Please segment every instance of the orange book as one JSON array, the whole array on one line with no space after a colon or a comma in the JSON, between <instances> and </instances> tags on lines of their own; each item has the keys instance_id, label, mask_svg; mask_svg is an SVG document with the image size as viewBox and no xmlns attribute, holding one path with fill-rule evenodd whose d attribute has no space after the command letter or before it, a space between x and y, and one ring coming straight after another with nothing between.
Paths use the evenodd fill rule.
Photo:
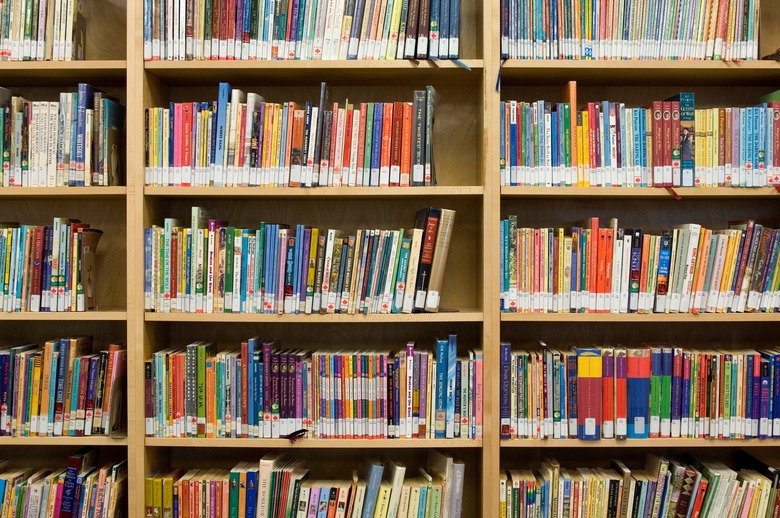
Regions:
<instances>
[{"instance_id":1,"label":"orange book","mask_svg":"<svg viewBox=\"0 0 780 518\"><path fill-rule=\"evenodd\" d=\"M581 226L586 230L586 252L587 256L586 277L586 288L589 294L587 304L585 305L588 311L593 312L597 310L597 299L598 261L598 253L599 217L592 217L585 220Z\"/></svg>"},{"instance_id":2,"label":"orange book","mask_svg":"<svg viewBox=\"0 0 780 518\"><path fill-rule=\"evenodd\" d=\"M294 129L294 115L295 111L300 110L296 102L289 102L287 111L286 110L287 120L287 129L284 142L282 142L281 157L281 164L285 173L284 175L283 182L284 186L288 186L290 181L290 173L292 146Z\"/></svg>"},{"instance_id":3,"label":"orange book","mask_svg":"<svg viewBox=\"0 0 780 518\"><path fill-rule=\"evenodd\" d=\"M389 182L391 186L396 186L400 185L400 168L402 156L402 134L403 126L404 106L404 102L394 102L392 109L392 131L391 140L390 163L390 177Z\"/></svg>"},{"instance_id":4,"label":"orange book","mask_svg":"<svg viewBox=\"0 0 780 518\"><path fill-rule=\"evenodd\" d=\"M599 228L598 231L596 256L597 254L596 289L596 312L600 313L605 312L606 274L607 232L607 228Z\"/></svg>"},{"instance_id":5,"label":"orange book","mask_svg":"<svg viewBox=\"0 0 780 518\"><path fill-rule=\"evenodd\" d=\"M401 149L400 174L400 186L410 186L410 176L411 168L412 148L411 137L413 108L411 102L403 102L402 130Z\"/></svg>"},{"instance_id":6,"label":"orange book","mask_svg":"<svg viewBox=\"0 0 780 518\"><path fill-rule=\"evenodd\" d=\"M304 144L305 116L305 111L301 109L295 109L292 114L292 137L290 155L290 174L289 185L292 187L299 187L301 184L301 176L305 157L303 156Z\"/></svg>"},{"instance_id":7,"label":"orange book","mask_svg":"<svg viewBox=\"0 0 780 518\"><path fill-rule=\"evenodd\" d=\"M394 103L383 103L382 135L380 157L380 187L387 186L390 184L390 161L393 125L393 109Z\"/></svg>"},{"instance_id":8,"label":"orange book","mask_svg":"<svg viewBox=\"0 0 780 518\"><path fill-rule=\"evenodd\" d=\"M644 234L642 247L641 266L639 284L639 300L643 301L645 297L645 293L647 292L647 280L649 271L650 238L650 234ZM637 313L646 313L644 306L640 303L637 309Z\"/></svg>"},{"instance_id":9,"label":"orange book","mask_svg":"<svg viewBox=\"0 0 780 518\"><path fill-rule=\"evenodd\" d=\"M705 297L703 292L706 273L708 267L709 257L712 239L712 230L704 228L700 232L695 271L695 276L691 300L692 302L691 313L699 313L703 307L705 302Z\"/></svg>"}]
</instances>

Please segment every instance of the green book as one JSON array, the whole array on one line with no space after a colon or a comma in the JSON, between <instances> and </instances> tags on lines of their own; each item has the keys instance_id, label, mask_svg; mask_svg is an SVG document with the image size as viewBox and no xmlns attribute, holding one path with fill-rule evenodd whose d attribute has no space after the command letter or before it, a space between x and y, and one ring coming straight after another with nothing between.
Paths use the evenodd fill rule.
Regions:
<instances>
[{"instance_id":1,"label":"green book","mask_svg":"<svg viewBox=\"0 0 780 518\"><path fill-rule=\"evenodd\" d=\"M225 259L225 272L224 276L225 294L224 313L232 313L233 285L234 254L235 236L235 227L227 227L226 232Z\"/></svg>"},{"instance_id":2,"label":"green book","mask_svg":"<svg viewBox=\"0 0 780 518\"><path fill-rule=\"evenodd\" d=\"M660 433L660 426L662 382L662 351L660 347L652 347L651 356L650 402L649 415L650 424L649 433L650 438L659 437Z\"/></svg>"},{"instance_id":3,"label":"green book","mask_svg":"<svg viewBox=\"0 0 780 518\"><path fill-rule=\"evenodd\" d=\"M660 406L660 437L671 437L671 391L673 368L673 351L671 347L664 347L662 350L661 395Z\"/></svg>"},{"instance_id":4,"label":"green book","mask_svg":"<svg viewBox=\"0 0 780 518\"><path fill-rule=\"evenodd\" d=\"M229 478L229 518L238 518L239 487L240 475L240 469L238 465L230 471Z\"/></svg>"},{"instance_id":5,"label":"green book","mask_svg":"<svg viewBox=\"0 0 780 518\"><path fill-rule=\"evenodd\" d=\"M213 356L216 351L216 346L212 343L199 343L197 349L197 382L196 387L197 417L197 436L202 438L206 436L206 358Z\"/></svg>"},{"instance_id":6,"label":"green book","mask_svg":"<svg viewBox=\"0 0 780 518\"><path fill-rule=\"evenodd\" d=\"M760 100L761 103L766 103L780 101L780 90L777 90L772 92L761 97Z\"/></svg>"}]
</instances>

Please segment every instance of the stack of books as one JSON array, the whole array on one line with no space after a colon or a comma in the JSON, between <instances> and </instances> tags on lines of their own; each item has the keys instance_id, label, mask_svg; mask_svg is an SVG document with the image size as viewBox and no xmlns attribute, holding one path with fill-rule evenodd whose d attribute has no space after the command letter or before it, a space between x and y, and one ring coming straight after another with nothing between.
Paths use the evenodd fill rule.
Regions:
<instances>
[{"instance_id":1,"label":"stack of books","mask_svg":"<svg viewBox=\"0 0 780 518\"><path fill-rule=\"evenodd\" d=\"M57 469L11 468L9 459L0 460L0 500L4 515L36 517L41 516L81 516L89 518L112 518L125 516L127 511L127 461L109 462L98 468L97 459L97 451L90 447L86 447L69 456L66 467Z\"/></svg>"},{"instance_id":2,"label":"stack of books","mask_svg":"<svg viewBox=\"0 0 780 518\"><path fill-rule=\"evenodd\" d=\"M0 88L0 175L0 186L6 187L114 186L122 184L124 145L124 107L116 100L85 83L80 83L76 92L60 92L59 101L30 101L4 88Z\"/></svg>"},{"instance_id":3,"label":"stack of books","mask_svg":"<svg viewBox=\"0 0 780 518\"><path fill-rule=\"evenodd\" d=\"M586 0L541 3L530 0L501 0L501 57L505 59L627 59L746 60L758 58L759 0L725 0L718 2L697 2L693 0L674 0L670 3L637 2L633 0L606 0L601 2Z\"/></svg>"},{"instance_id":4,"label":"stack of books","mask_svg":"<svg viewBox=\"0 0 780 518\"><path fill-rule=\"evenodd\" d=\"M184 102L146 109L145 181L147 185L178 186L282 186L286 187L349 186L430 186L436 183L433 153L433 123L438 95L432 86L414 92L412 102L338 103L329 104L327 86L322 82L318 107L308 101L302 105L295 102L271 103L254 93L233 89L226 83L220 83L218 100L214 102Z\"/></svg>"},{"instance_id":5,"label":"stack of books","mask_svg":"<svg viewBox=\"0 0 780 518\"><path fill-rule=\"evenodd\" d=\"M641 438L761 439L780 436L780 352L772 349L752 350L690 350L675 346L609 347L574 348L567 350L512 351L510 343L501 343L501 433L503 438L565 439L576 438L587 440Z\"/></svg>"},{"instance_id":6,"label":"stack of books","mask_svg":"<svg viewBox=\"0 0 780 518\"><path fill-rule=\"evenodd\" d=\"M0 379L9 381L0 381L0 435L23 436L69 436L112 435L122 432L127 355L125 345L114 344L96 354L92 353L92 336L48 340L42 347L31 344L0 348Z\"/></svg>"},{"instance_id":7,"label":"stack of books","mask_svg":"<svg viewBox=\"0 0 780 518\"><path fill-rule=\"evenodd\" d=\"M400 230L360 229L353 235L346 235L341 230L312 228L307 226L261 223L259 229L243 229L229 226L227 222L210 218L201 207L193 207L191 227L184 227L180 219L166 218L164 227L145 228L145 309L159 312L304 314L319 313L406 313L426 311L438 312L449 247L453 231L455 211L433 207L419 210L416 214L414 228L407 232Z\"/></svg>"},{"instance_id":8,"label":"stack of books","mask_svg":"<svg viewBox=\"0 0 780 518\"><path fill-rule=\"evenodd\" d=\"M270 60L423 59L455 59L459 58L460 20L460 0L332 0L327 2L292 0L208 0L195 5L184 0L144 0L144 58L148 60Z\"/></svg>"},{"instance_id":9,"label":"stack of books","mask_svg":"<svg viewBox=\"0 0 780 518\"><path fill-rule=\"evenodd\" d=\"M195 342L182 348L170 348L157 352L146 363L146 432L148 436L169 437L204 437L273 438L300 436L325 439L412 438L472 439L482 436L482 350L469 350L467 356L458 357L456 334L437 341L435 351L419 350L413 341L396 353L377 351L304 351L279 348L276 342L250 338L239 347L218 352L214 343Z\"/></svg>"},{"instance_id":10,"label":"stack of books","mask_svg":"<svg viewBox=\"0 0 780 518\"><path fill-rule=\"evenodd\" d=\"M596 516L632 517L700 516L704 518L716 518L728 516L772 516L780 502L778 498L778 470L754 461L745 463L748 467L732 469L722 462L703 460L689 455L677 460L649 453L642 468L630 468L621 460L613 459L608 467L589 467L565 468L554 458L544 458L539 469L510 469L501 473L499 484L499 503L501 515L511 518L526 516L532 511L536 517L551 518L586 514L589 510Z\"/></svg>"},{"instance_id":11,"label":"stack of books","mask_svg":"<svg viewBox=\"0 0 780 518\"><path fill-rule=\"evenodd\" d=\"M89 224L66 218L54 218L52 226L20 225L12 222L0 223L0 280L2 287L0 294L0 308L5 312L33 311L57 312L70 311L84 311L96 308L96 249L102 235L102 230L90 228Z\"/></svg>"},{"instance_id":12,"label":"stack of books","mask_svg":"<svg viewBox=\"0 0 780 518\"><path fill-rule=\"evenodd\" d=\"M85 59L86 31L86 20L84 14L85 0L42 0L34 2L23 0L6 0L0 6L0 60L11 60L15 61L44 60L65 61Z\"/></svg>"},{"instance_id":13,"label":"stack of books","mask_svg":"<svg viewBox=\"0 0 780 518\"><path fill-rule=\"evenodd\" d=\"M722 107L699 109L694 106L694 92L683 92L664 101L653 101L645 107L631 108L620 102L589 103L579 111L566 103L501 101L501 185L542 186L669 187L760 187L780 184L780 102L774 101L750 107Z\"/></svg>"},{"instance_id":14,"label":"stack of books","mask_svg":"<svg viewBox=\"0 0 780 518\"><path fill-rule=\"evenodd\" d=\"M750 220L730 222L728 228L714 230L695 223L682 224L655 234L646 233L640 228L622 229L614 218L606 228L599 226L599 218L589 218L580 225L568 228L518 228L517 216L511 216L501 223L500 276L501 308L505 312L678 313L775 312L780 308L780 242L777 231Z\"/></svg>"},{"instance_id":15,"label":"stack of books","mask_svg":"<svg viewBox=\"0 0 780 518\"><path fill-rule=\"evenodd\" d=\"M241 462L231 469L158 469L147 475L145 487L146 515L151 516L203 516L204 510L213 509L218 517L226 515L229 509L235 509L239 516L288 516L297 517L337 515L347 518L374 517L378 518L424 516L435 518L460 518L462 512L465 463L437 450L430 450L426 467L415 471L397 459L366 458L362 470L352 472L351 478L340 480L326 480L315 478L303 460L291 458L282 453L271 452L257 462Z\"/></svg>"}]
</instances>

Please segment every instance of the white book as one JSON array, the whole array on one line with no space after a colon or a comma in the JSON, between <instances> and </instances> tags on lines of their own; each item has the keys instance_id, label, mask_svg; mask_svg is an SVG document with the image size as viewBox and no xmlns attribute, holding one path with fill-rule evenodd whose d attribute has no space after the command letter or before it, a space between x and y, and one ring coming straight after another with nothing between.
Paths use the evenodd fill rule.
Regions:
<instances>
[{"instance_id":1,"label":"white book","mask_svg":"<svg viewBox=\"0 0 780 518\"><path fill-rule=\"evenodd\" d=\"M406 471L406 466L400 460L394 459L388 459L385 463L387 467L388 480L391 484L391 491L387 514L387 518L397 518L400 500L403 489L403 483Z\"/></svg>"}]
</instances>

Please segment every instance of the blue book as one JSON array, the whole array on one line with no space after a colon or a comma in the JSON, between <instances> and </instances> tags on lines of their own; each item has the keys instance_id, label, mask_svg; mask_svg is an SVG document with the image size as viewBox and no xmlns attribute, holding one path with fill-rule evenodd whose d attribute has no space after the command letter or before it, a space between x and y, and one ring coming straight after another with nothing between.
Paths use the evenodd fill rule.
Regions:
<instances>
[{"instance_id":1,"label":"blue book","mask_svg":"<svg viewBox=\"0 0 780 518\"><path fill-rule=\"evenodd\" d=\"M152 262L153 264L152 252L153 228L145 228L144 233L144 307L147 311L152 309ZM48 278L47 274L44 278Z\"/></svg>"},{"instance_id":2,"label":"blue book","mask_svg":"<svg viewBox=\"0 0 780 518\"><path fill-rule=\"evenodd\" d=\"M500 381L501 385L500 400L500 438L507 439L511 438L511 395L512 391L511 382L511 344L503 341L500 345Z\"/></svg>"},{"instance_id":3,"label":"blue book","mask_svg":"<svg viewBox=\"0 0 780 518\"><path fill-rule=\"evenodd\" d=\"M770 386L771 368L769 359L762 356L760 359L760 380L759 403L759 416L758 437L763 439L771 435L770 424Z\"/></svg>"},{"instance_id":4,"label":"blue book","mask_svg":"<svg viewBox=\"0 0 780 518\"><path fill-rule=\"evenodd\" d=\"M223 168L226 156L225 149L227 128L226 127L227 106L231 96L231 88L229 83L221 82L218 89L217 112L214 118L216 122L214 146L211 148L215 150L214 163L214 186L223 186L224 183Z\"/></svg>"},{"instance_id":5,"label":"blue book","mask_svg":"<svg viewBox=\"0 0 780 518\"><path fill-rule=\"evenodd\" d=\"M366 458L363 471L363 477L366 481L366 489L363 510L361 518L373 518L377 500L378 491L382 478L384 467L381 461L377 458Z\"/></svg>"},{"instance_id":6,"label":"blue book","mask_svg":"<svg viewBox=\"0 0 780 518\"><path fill-rule=\"evenodd\" d=\"M255 437L262 438L263 434L262 428L263 422L263 379L264 371L262 363L262 352L255 351L252 364L253 370L253 405L254 413L253 417L256 428Z\"/></svg>"},{"instance_id":7,"label":"blue book","mask_svg":"<svg viewBox=\"0 0 780 518\"><path fill-rule=\"evenodd\" d=\"M441 0L440 5L440 11L438 21L439 41L438 54L437 59L450 59L450 52L449 48L450 44L450 32L451 34L450 23L451 9L450 0Z\"/></svg>"},{"instance_id":8,"label":"blue book","mask_svg":"<svg viewBox=\"0 0 780 518\"><path fill-rule=\"evenodd\" d=\"M246 478L246 517L252 517L256 515L258 488L258 480L259 470L254 468L247 470Z\"/></svg>"},{"instance_id":9,"label":"blue book","mask_svg":"<svg viewBox=\"0 0 780 518\"><path fill-rule=\"evenodd\" d=\"M457 354L457 335L451 332L448 336L447 371L445 427L446 438L454 438L454 429L456 424L454 419L455 409L455 400L458 396L455 389Z\"/></svg>"},{"instance_id":10,"label":"blue book","mask_svg":"<svg viewBox=\"0 0 780 518\"><path fill-rule=\"evenodd\" d=\"M441 3L447 3L448 5L449 0L430 0L429 9L429 27L420 27L421 37L428 35L428 59L439 59L440 55L440 21L442 14Z\"/></svg>"},{"instance_id":11,"label":"blue book","mask_svg":"<svg viewBox=\"0 0 780 518\"><path fill-rule=\"evenodd\" d=\"M509 225L509 220L502 220L500 227L500 237L499 241L501 245L499 249L499 276L501 288L500 293L500 311L504 311L508 310L508 305L506 299L508 292L508 273L507 262L508 252L507 248L509 239L507 234Z\"/></svg>"},{"instance_id":12,"label":"blue book","mask_svg":"<svg viewBox=\"0 0 780 518\"><path fill-rule=\"evenodd\" d=\"M374 104L374 111L373 126L371 144L371 155L369 186L380 186L381 147L382 139L384 103L378 102ZM368 137L365 139L368 141Z\"/></svg>"},{"instance_id":13,"label":"blue book","mask_svg":"<svg viewBox=\"0 0 780 518\"><path fill-rule=\"evenodd\" d=\"M651 366L650 349L645 348L629 349L627 356L627 383L628 403L627 438L647 438L649 434L649 410Z\"/></svg>"},{"instance_id":14,"label":"blue book","mask_svg":"<svg viewBox=\"0 0 780 518\"><path fill-rule=\"evenodd\" d=\"M94 109L94 88L86 83L79 83L77 91L78 99L77 118L77 122L75 138L76 152L75 156L77 173L75 185L80 186L85 186L85 154L86 132L86 111Z\"/></svg>"},{"instance_id":15,"label":"blue book","mask_svg":"<svg viewBox=\"0 0 780 518\"><path fill-rule=\"evenodd\" d=\"M406 283L406 279L408 271L409 259L411 244L411 238L403 237L401 241L396 279L396 284L394 288L394 294L392 308L392 313L400 313L402 308L404 294Z\"/></svg>"},{"instance_id":16,"label":"blue book","mask_svg":"<svg viewBox=\"0 0 780 518\"><path fill-rule=\"evenodd\" d=\"M297 224L295 232L295 242L293 286L292 294L293 296L291 311L295 314L299 313L301 286L301 280L306 271L303 266L308 264L308 256L303 253L308 246L308 242L306 238L306 230L303 224Z\"/></svg>"},{"instance_id":17,"label":"blue book","mask_svg":"<svg viewBox=\"0 0 780 518\"><path fill-rule=\"evenodd\" d=\"M446 438L446 431L447 379L449 341L444 339L436 339L436 384L435 403L434 407L435 413L435 417L434 438Z\"/></svg>"},{"instance_id":18,"label":"blue book","mask_svg":"<svg viewBox=\"0 0 780 518\"><path fill-rule=\"evenodd\" d=\"M246 366L247 372L247 385L246 389L248 394L247 413L246 419L249 430L248 436L252 437L256 430L257 423L256 396L257 391L256 376L256 353L260 339L259 337L252 337L247 340L247 361L250 363Z\"/></svg>"},{"instance_id":19,"label":"blue book","mask_svg":"<svg viewBox=\"0 0 780 518\"><path fill-rule=\"evenodd\" d=\"M418 507L417 518L425 518L428 505L427 499L430 486L425 483L421 485L420 490L419 506Z\"/></svg>"}]
</instances>

